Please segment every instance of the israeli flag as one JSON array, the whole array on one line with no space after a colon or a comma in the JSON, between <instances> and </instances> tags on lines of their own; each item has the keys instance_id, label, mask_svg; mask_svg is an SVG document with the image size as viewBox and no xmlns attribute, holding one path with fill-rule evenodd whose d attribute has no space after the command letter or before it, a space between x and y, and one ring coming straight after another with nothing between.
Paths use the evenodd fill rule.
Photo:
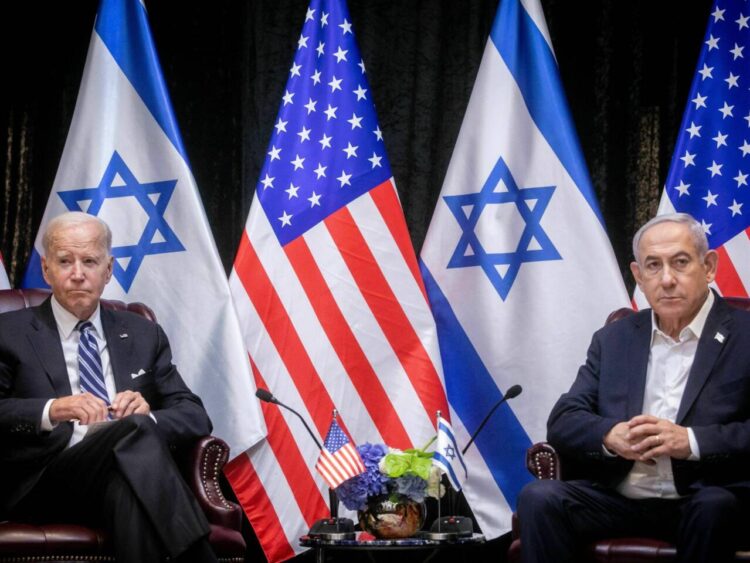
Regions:
<instances>
[{"instance_id":1,"label":"israeli flag","mask_svg":"<svg viewBox=\"0 0 750 563\"><path fill-rule=\"evenodd\" d=\"M461 491L463 481L468 477L468 471L455 437L451 424L446 420L438 416L437 443L433 457L433 465L437 466L447 478L454 490Z\"/></svg>"},{"instance_id":2,"label":"israeli flag","mask_svg":"<svg viewBox=\"0 0 750 563\"><path fill-rule=\"evenodd\" d=\"M472 432L509 387L520 382L526 391L497 410L464 457L472 475L462 489L484 533L492 539L508 531L520 488L531 478L525 467L525 451L532 443L546 438L546 420L556 399L569 388L585 355L592 333L604 324L609 311L628 305L627 294L598 207L568 110L539 0L502 0L487 44L465 117L421 254L423 274L436 319L452 422L459 444L466 444Z\"/></svg>"},{"instance_id":3,"label":"israeli flag","mask_svg":"<svg viewBox=\"0 0 750 563\"><path fill-rule=\"evenodd\" d=\"M214 424L214 433L228 442L234 454L239 454L263 437L265 430L254 395L248 361L224 271L201 202L171 106L149 28L145 6L138 0L102 0L94 27L75 111L57 174L22 286L27 287L46 287L40 270L41 236L51 218L65 211L83 211L106 220L113 232L114 276L104 292L104 298L143 302L151 307L170 338L175 363L190 388L201 397Z\"/></svg>"}]
</instances>

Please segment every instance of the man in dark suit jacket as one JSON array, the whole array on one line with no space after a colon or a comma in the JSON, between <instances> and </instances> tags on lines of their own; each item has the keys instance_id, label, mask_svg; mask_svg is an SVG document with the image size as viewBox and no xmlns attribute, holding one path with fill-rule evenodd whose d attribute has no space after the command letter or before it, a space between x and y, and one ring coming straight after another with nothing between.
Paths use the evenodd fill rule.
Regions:
<instances>
[{"instance_id":1,"label":"man in dark suit jacket","mask_svg":"<svg viewBox=\"0 0 750 563\"><path fill-rule=\"evenodd\" d=\"M652 308L608 325L594 335L587 358L569 392L560 397L548 420L548 441L561 453L576 479L565 481L535 481L523 489L518 504L523 561L579 561L578 551L591 540L620 536L646 536L676 541L678 561L732 561L750 492L750 313L733 309L707 287L715 278L718 256L709 249L701 225L687 214L657 216L641 228L634 238L633 275Z\"/></svg>"},{"instance_id":2,"label":"man in dark suit jacket","mask_svg":"<svg viewBox=\"0 0 750 563\"><path fill-rule=\"evenodd\" d=\"M16 519L69 521L101 526L111 531L118 561L139 562L161 561L167 556L176 561L217 561L207 541L208 523L172 460L171 451L211 432L211 424L199 398L190 392L172 362L168 340L159 326L133 313L104 310L99 305L100 297L112 274L111 233L103 220L81 213L67 213L50 221L43 243L42 269L54 295L40 306L0 315L0 463L4 471L0 486L0 511ZM101 360L106 396L82 390L78 354L81 321L90 321Z\"/></svg>"}]
</instances>

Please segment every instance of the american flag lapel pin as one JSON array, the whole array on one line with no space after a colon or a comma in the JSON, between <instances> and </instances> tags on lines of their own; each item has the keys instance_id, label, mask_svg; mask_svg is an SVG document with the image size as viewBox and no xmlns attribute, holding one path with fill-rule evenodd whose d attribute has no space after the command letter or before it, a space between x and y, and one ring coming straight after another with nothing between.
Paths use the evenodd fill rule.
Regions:
<instances>
[{"instance_id":1,"label":"american flag lapel pin","mask_svg":"<svg viewBox=\"0 0 750 563\"><path fill-rule=\"evenodd\" d=\"M723 344L725 337L721 332L717 332L714 337L714 339L718 341L719 343Z\"/></svg>"}]
</instances>

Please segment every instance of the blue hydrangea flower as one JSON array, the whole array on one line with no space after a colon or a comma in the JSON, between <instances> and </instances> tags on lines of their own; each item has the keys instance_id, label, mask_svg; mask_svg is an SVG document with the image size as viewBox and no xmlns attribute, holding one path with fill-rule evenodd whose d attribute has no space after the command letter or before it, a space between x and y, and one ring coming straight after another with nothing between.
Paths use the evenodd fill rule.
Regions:
<instances>
[{"instance_id":1,"label":"blue hydrangea flower","mask_svg":"<svg viewBox=\"0 0 750 563\"><path fill-rule=\"evenodd\" d=\"M391 495L399 494L417 502L422 502L426 495L427 481L413 474L405 474L396 478L389 477L380 470L380 463L389 450L382 444L365 443L357 447L366 469L364 473L344 482L336 488L336 492L341 502L350 510L366 510L368 498L386 494Z\"/></svg>"},{"instance_id":2,"label":"blue hydrangea flower","mask_svg":"<svg viewBox=\"0 0 750 563\"><path fill-rule=\"evenodd\" d=\"M390 479L381 473L379 469L379 462L387 454L387 449L381 444L365 443L357 447L366 469L365 473L348 480L337 487L336 492L342 503L350 510L363 510L366 506L367 497L384 494L388 492L387 484Z\"/></svg>"},{"instance_id":3,"label":"blue hydrangea flower","mask_svg":"<svg viewBox=\"0 0 750 563\"><path fill-rule=\"evenodd\" d=\"M393 479L395 487L394 492L403 495L416 502L421 502L424 500L426 492L427 482L418 476L412 475L406 475Z\"/></svg>"}]
</instances>

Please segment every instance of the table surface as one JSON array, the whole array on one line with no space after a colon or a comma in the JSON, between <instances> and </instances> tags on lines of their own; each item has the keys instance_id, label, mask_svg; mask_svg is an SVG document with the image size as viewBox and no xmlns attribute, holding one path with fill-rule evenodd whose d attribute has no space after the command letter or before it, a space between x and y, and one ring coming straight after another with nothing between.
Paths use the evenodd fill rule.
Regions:
<instances>
[{"instance_id":1,"label":"table surface","mask_svg":"<svg viewBox=\"0 0 750 563\"><path fill-rule=\"evenodd\" d=\"M427 549L455 545L472 545L484 543L486 538L481 534L474 534L468 537L438 540L416 537L400 539L372 539L371 535L357 532L354 539L329 539L307 536L302 536L299 541L301 545L305 547L316 548L385 550L392 549Z\"/></svg>"}]
</instances>

